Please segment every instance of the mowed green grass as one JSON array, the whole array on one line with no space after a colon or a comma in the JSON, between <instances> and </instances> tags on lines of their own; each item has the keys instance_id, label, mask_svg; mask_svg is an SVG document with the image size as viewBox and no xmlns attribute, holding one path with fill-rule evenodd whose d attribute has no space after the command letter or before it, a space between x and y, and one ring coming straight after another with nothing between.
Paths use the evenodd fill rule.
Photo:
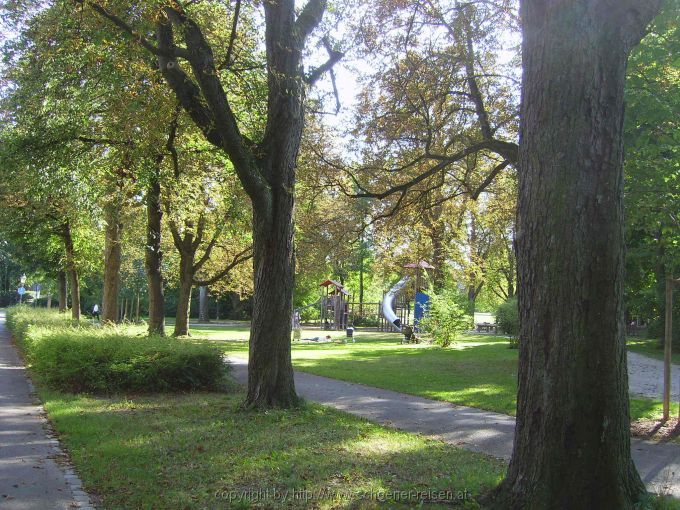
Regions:
<instances>
[{"instance_id":1,"label":"mowed green grass","mask_svg":"<svg viewBox=\"0 0 680 510\"><path fill-rule=\"evenodd\" d=\"M356 343L343 343L345 332L328 332L317 330L303 330L302 338L309 338L331 336L334 342L321 344L294 342L292 352L295 369L323 376L392 390L511 415L515 415L516 407L518 350L509 348L508 338L488 335L461 335L460 340L447 348L424 344L400 344L400 334L359 331L355 333ZM234 328L202 325L191 329L195 338L207 338L218 342L229 355L247 356L248 329L244 326ZM659 418L662 413L661 401L635 397L631 401L631 416L633 420L644 418Z\"/></svg>"},{"instance_id":2,"label":"mowed green grass","mask_svg":"<svg viewBox=\"0 0 680 510\"><path fill-rule=\"evenodd\" d=\"M386 501L396 508L413 508L429 496L446 500L444 506L427 504L428 508L449 508L452 502L476 508L475 498L500 482L506 468L504 462L415 435L392 430L313 403L291 411L275 410L258 413L239 410L244 397L241 388L230 394L203 393L138 397L96 398L51 392L43 389L40 394L50 419L68 448L86 489L96 495L103 509L136 508L198 509L209 508L382 508Z\"/></svg>"},{"instance_id":3,"label":"mowed green grass","mask_svg":"<svg viewBox=\"0 0 680 510\"><path fill-rule=\"evenodd\" d=\"M664 350L658 339L652 339L637 337L628 337L627 342L628 350L641 354L657 359L662 360L664 359ZM672 350L672 354L671 358L673 363L680 364L680 349L676 348Z\"/></svg>"},{"instance_id":4,"label":"mowed green grass","mask_svg":"<svg viewBox=\"0 0 680 510\"><path fill-rule=\"evenodd\" d=\"M356 343L344 345L295 345L293 351L295 368L316 374L364 384L509 414L513 414L516 406L517 351L508 348L507 340L499 337L480 336L466 337L464 341L445 348L424 344L400 344L400 335L369 334L359 332Z\"/></svg>"}]
</instances>

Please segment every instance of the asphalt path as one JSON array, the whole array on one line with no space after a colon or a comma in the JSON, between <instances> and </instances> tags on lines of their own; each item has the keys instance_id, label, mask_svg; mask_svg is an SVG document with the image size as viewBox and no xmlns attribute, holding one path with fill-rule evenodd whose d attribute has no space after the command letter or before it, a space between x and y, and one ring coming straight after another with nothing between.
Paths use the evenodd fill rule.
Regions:
<instances>
[{"instance_id":1,"label":"asphalt path","mask_svg":"<svg viewBox=\"0 0 680 510\"><path fill-rule=\"evenodd\" d=\"M68 458L59 446L59 441L51 433L41 405L34 394L22 360L12 342L6 327L4 311L0 311L0 510L67 510L92 508L88 495L83 491L80 481L68 462Z\"/></svg>"},{"instance_id":2,"label":"asphalt path","mask_svg":"<svg viewBox=\"0 0 680 510\"><path fill-rule=\"evenodd\" d=\"M295 371L295 383L298 394L309 400L394 428L427 436L473 451L509 460L512 452L515 423L515 417L448 403L358 384L347 382ZM673 443L658 443L632 438L631 445L633 457L639 472L649 491L658 494L671 495L680 499L680 445ZM228 357L233 366L233 376L240 383L247 384L247 360L240 357Z\"/></svg>"}]
</instances>

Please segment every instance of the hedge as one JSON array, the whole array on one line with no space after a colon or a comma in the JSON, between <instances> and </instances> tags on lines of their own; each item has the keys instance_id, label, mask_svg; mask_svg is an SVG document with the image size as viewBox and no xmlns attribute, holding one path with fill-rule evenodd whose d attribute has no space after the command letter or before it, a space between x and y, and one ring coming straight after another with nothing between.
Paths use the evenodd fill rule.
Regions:
<instances>
[{"instance_id":1,"label":"hedge","mask_svg":"<svg viewBox=\"0 0 680 510\"><path fill-rule=\"evenodd\" d=\"M75 324L57 312L24 307L9 308L7 315L7 324L39 383L61 391L92 393L131 393L174 392L223 389L228 366L218 349L204 342L162 337L133 336L125 333L125 328L99 327L89 323Z\"/></svg>"}]
</instances>

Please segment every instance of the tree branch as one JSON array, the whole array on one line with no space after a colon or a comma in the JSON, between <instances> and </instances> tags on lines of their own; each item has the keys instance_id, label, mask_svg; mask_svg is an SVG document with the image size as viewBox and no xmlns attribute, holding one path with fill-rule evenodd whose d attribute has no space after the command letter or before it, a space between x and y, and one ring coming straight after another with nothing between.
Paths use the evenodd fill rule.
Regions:
<instances>
[{"instance_id":1,"label":"tree branch","mask_svg":"<svg viewBox=\"0 0 680 510\"><path fill-rule=\"evenodd\" d=\"M178 65L175 59L159 56L158 61L160 70L166 81L176 94L178 100L208 141L214 145L221 147L222 143L221 135L216 128L213 113L203 105L200 89L196 84ZM157 23L157 37L159 49L168 50L174 47L174 39L171 25L166 20L160 19Z\"/></svg>"},{"instance_id":2,"label":"tree branch","mask_svg":"<svg viewBox=\"0 0 680 510\"><path fill-rule=\"evenodd\" d=\"M198 225L195 237L193 242L191 246L192 250L196 251L202 242L206 224L205 214L201 213L199 217Z\"/></svg>"},{"instance_id":3,"label":"tree branch","mask_svg":"<svg viewBox=\"0 0 680 510\"><path fill-rule=\"evenodd\" d=\"M461 160L467 156L483 150L490 150L494 144L489 141L483 141L476 144L471 145L460 151L452 155L448 156L428 155L426 159L438 160L438 163L410 180L381 192L371 192L360 186L355 176L349 175L362 190L362 193L348 195L353 198L372 198L383 199L395 193L406 191L430 177L443 170L450 165Z\"/></svg>"},{"instance_id":4,"label":"tree branch","mask_svg":"<svg viewBox=\"0 0 680 510\"><path fill-rule=\"evenodd\" d=\"M175 179L179 179L180 175L180 171L178 155L175 145L175 141L177 134L179 117L181 105L178 103L171 120L168 138L166 144L166 148L171 156L173 167L173 172Z\"/></svg>"},{"instance_id":5,"label":"tree branch","mask_svg":"<svg viewBox=\"0 0 680 510\"><path fill-rule=\"evenodd\" d=\"M229 274L230 271L240 264L252 258L253 256L253 252L252 245L245 250L235 255L232 261L221 271L214 276L203 280L194 279L192 284L199 286L209 286L215 283Z\"/></svg>"},{"instance_id":6,"label":"tree branch","mask_svg":"<svg viewBox=\"0 0 680 510\"><path fill-rule=\"evenodd\" d=\"M305 40L314 29L321 21L327 4L326 0L308 0L295 22L294 29L294 33L298 43L301 47Z\"/></svg>"},{"instance_id":7,"label":"tree branch","mask_svg":"<svg viewBox=\"0 0 680 510\"><path fill-rule=\"evenodd\" d=\"M94 145L104 145L113 146L117 145L130 146L134 146L133 142L129 140L118 140L106 138L94 138L83 136L76 136L76 140L84 143L88 143Z\"/></svg>"},{"instance_id":8,"label":"tree branch","mask_svg":"<svg viewBox=\"0 0 680 510\"><path fill-rule=\"evenodd\" d=\"M125 33L131 36L135 42L156 56L163 56L169 58L187 58L187 49L175 47L170 50L157 47L151 43L144 37L134 31L132 27L121 18L102 6L91 1L84 2L96 12L110 21Z\"/></svg>"},{"instance_id":9,"label":"tree branch","mask_svg":"<svg viewBox=\"0 0 680 510\"><path fill-rule=\"evenodd\" d=\"M328 60L323 64L314 70L305 78L305 82L309 85L314 85L323 74L332 70L333 66L344 57L344 52L334 50L330 44L327 37L323 37L323 43L329 56ZM337 97L337 89L336 91L336 99Z\"/></svg>"},{"instance_id":10,"label":"tree branch","mask_svg":"<svg viewBox=\"0 0 680 510\"><path fill-rule=\"evenodd\" d=\"M168 218L168 225L172 235L175 246L183 255L185 251L184 243L176 223L172 218ZM168 210L166 207L166 213Z\"/></svg>"},{"instance_id":11,"label":"tree branch","mask_svg":"<svg viewBox=\"0 0 680 510\"><path fill-rule=\"evenodd\" d=\"M493 169L476 189L470 193L470 198L473 200L477 200L479 196L491 183L496 176L505 168L511 163L507 160L505 160L497 165Z\"/></svg>"},{"instance_id":12,"label":"tree branch","mask_svg":"<svg viewBox=\"0 0 680 510\"><path fill-rule=\"evenodd\" d=\"M227 152L246 191L253 200L259 200L268 189L267 183L259 171L252 151L253 143L241 134L236 120L219 77L215 64L212 48L204 36L199 26L182 12L170 6L165 6L164 11L171 23L181 27L188 53L187 59L197 80L204 99L207 103L216 128L221 136L221 146Z\"/></svg>"},{"instance_id":13,"label":"tree branch","mask_svg":"<svg viewBox=\"0 0 680 510\"><path fill-rule=\"evenodd\" d=\"M220 66L224 69L228 69L232 63L232 56L234 45L236 39L238 22L240 12L241 4L241 0L236 0L230 37L226 54L223 66Z\"/></svg>"},{"instance_id":14,"label":"tree branch","mask_svg":"<svg viewBox=\"0 0 680 510\"><path fill-rule=\"evenodd\" d=\"M219 226L215 231L210 241L206 247L204 252L200 259L194 264L194 274L196 274L209 259L212 251L222 231L223 226ZM198 248L198 246L195 247Z\"/></svg>"},{"instance_id":15,"label":"tree branch","mask_svg":"<svg viewBox=\"0 0 680 510\"><path fill-rule=\"evenodd\" d=\"M475 56L472 38L472 30L469 18L463 13L465 21L465 32L467 55L465 60L466 78L470 91L470 95L475 106L475 110L480 124L480 128L483 138L488 139L493 139L493 133L489 122L489 118L484 103L483 97L478 85L475 75L474 64ZM451 30L450 26L447 23L447 27Z\"/></svg>"}]
</instances>

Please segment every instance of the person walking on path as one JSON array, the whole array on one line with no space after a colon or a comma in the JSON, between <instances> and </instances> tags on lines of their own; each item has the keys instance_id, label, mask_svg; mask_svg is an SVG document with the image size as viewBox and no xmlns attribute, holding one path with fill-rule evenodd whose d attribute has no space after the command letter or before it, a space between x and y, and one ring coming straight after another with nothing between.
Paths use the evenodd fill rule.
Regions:
<instances>
[{"instance_id":1,"label":"person walking on path","mask_svg":"<svg viewBox=\"0 0 680 510\"><path fill-rule=\"evenodd\" d=\"M99 320L100 316L100 313L98 304L94 304L92 312L92 316L98 320Z\"/></svg>"}]
</instances>

